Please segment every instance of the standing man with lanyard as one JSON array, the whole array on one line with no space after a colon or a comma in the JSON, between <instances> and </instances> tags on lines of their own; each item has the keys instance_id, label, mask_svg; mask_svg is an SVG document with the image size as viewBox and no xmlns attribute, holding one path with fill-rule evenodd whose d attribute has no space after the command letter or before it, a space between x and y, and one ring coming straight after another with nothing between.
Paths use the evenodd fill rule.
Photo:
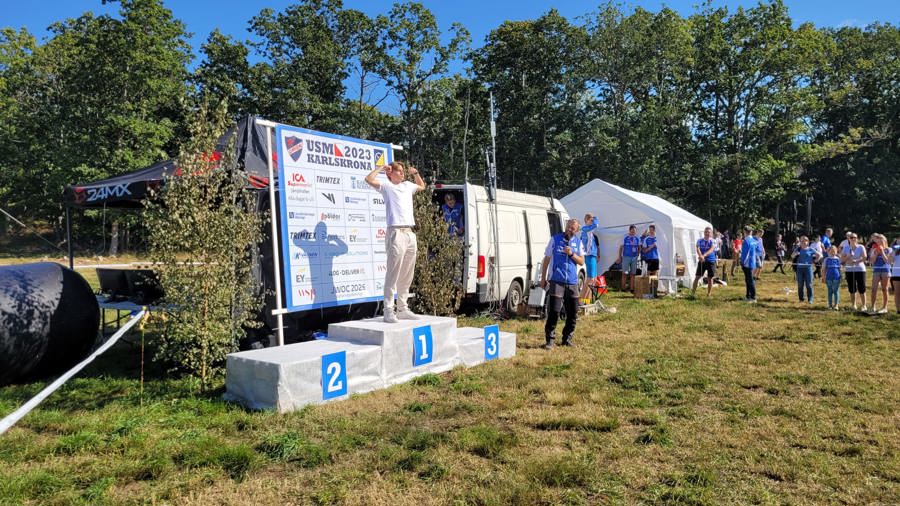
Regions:
<instances>
[{"instance_id":1,"label":"standing man with lanyard","mask_svg":"<svg viewBox=\"0 0 900 506\"><path fill-rule=\"evenodd\" d=\"M655 225L651 224L648 229L648 233L643 242L642 255L647 265L648 274L651 276L656 275L659 270L659 255L657 245L657 239L655 235Z\"/></svg>"},{"instance_id":2,"label":"standing man with lanyard","mask_svg":"<svg viewBox=\"0 0 900 506\"><path fill-rule=\"evenodd\" d=\"M581 227L581 239L584 252L584 263L588 280L596 278L597 274L597 246L595 241L595 237L592 232L598 225L598 220L591 213L587 213L584 217L584 226Z\"/></svg>"},{"instance_id":3,"label":"standing man with lanyard","mask_svg":"<svg viewBox=\"0 0 900 506\"><path fill-rule=\"evenodd\" d=\"M698 240L696 244L696 252L698 256L698 263L694 281L693 282L692 293L695 292L699 282L702 277L704 272L707 274L707 296L710 296L713 284L713 280L716 275L716 266L717 262L716 253L717 245L716 240L712 238L712 230L709 226L704 229L704 237Z\"/></svg>"},{"instance_id":4,"label":"standing man with lanyard","mask_svg":"<svg viewBox=\"0 0 900 506\"><path fill-rule=\"evenodd\" d=\"M619 249L619 255L617 260L620 264L621 268L621 289L625 292L626 280L628 276L630 289L634 290L634 278L636 273L641 241L640 237L636 235L636 226L630 224L628 234L624 236L622 244Z\"/></svg>"},{"instance_id":5,"label":"standing man with lanyard","mask_svg":"<svg viewBox=\"0 0 900 506\"><path fill-rule=\"evenodd\" d=\"M745 225L744 230L744 238L741 247L741 253L740 257L741 267L745 278L746 292L745 301L752 303L756 303L756 291L754 275L754 270L758 267L761 254L761 248L757 239L753 236L751 227Z\"/></svg>"},{"instance_id":6,"label":"standing man with lanyard","mask_svg":"<svg viewBox=\"0 0 900 506\"><path fill-rule=\"evenodd\" d=\"M553 235L546 248L541 271L541 287L546 290L550 298L545 331L546 342L545 349L552 349L555 337L555 331L560 309L565 305L566 319L562 335L562 346L571 346L577 318L578 295L578 265L584 265L583 251L581 240L577 235L579 224L576 219L570 219L566 224L565 232ZM551 273L548 286L548 269Z\"/></svg>"},{"instance_id":7,"label":"standing man with lanyard","mask_svg":"<svg viewBox=\"0 0 900 506\"><path fill-rule=\"evenodd\" d=\"M409 171L415 179L415 183L405 180L405 168L400 162L394 162L389 165L377 167L366 176L365 181L384 197L388 230L386 240L386 272L384 284L384 322L389 323L397 323L399 319L417 320L419 316L410 311L407 304L410 286L413 278L417 252L417 239L413 230L414 224L413 193L426 189L426 185L414 167L410 167ZM376 178L381 171L386 172L387 180L379 182ZM394 309L394 297L397 293L397 310Z\"/></svg>"}]
</instances>

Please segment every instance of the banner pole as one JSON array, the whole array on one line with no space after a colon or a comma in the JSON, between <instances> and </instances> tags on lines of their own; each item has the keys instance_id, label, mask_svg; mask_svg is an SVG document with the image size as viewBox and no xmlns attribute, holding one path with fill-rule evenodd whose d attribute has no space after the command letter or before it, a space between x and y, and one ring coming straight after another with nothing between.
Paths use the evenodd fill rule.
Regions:
<instances>
[{"instance_id":1,"label":"banner pole","mask_svg":"<svg viewBox=\"0 0 900 506\"><path fill-rule=\"evenodd\" d=\"M266 128L266 132L268 160L267 159L269 183L268 185L269 195L271 232L275 286L275 300L276 308L274 312L277 322L277 343L279 347L284 345L283 307L281 281L281 266L280 251L278 237L277 210L274 184L275 182L272 151L272 129L275 124L267 121L256 120L258 124L262 125Z\"/></svg>"}]
</instances>

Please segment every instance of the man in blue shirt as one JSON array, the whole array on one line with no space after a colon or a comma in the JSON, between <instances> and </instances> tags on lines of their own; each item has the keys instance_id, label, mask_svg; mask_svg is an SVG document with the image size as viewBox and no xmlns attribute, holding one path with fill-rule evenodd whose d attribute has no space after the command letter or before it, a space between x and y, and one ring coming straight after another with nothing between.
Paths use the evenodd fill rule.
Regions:
<instances>
[{"instance_id":1,"label":"man in blue shirt","mask_svg":"<svg viewBox=\"0 0 900 506\"><path fill-rule=\"evenodd\" d=\"M648 235L643 239L642 256L647 265L648 274L651 276L656 275L659 269L659 256L657 244L657 239L655 235L655 225L651 224L648 230Z\"/></svg>"},{"instance_id":2,"label":"man in blue shirt","mask_svg":"<svg viewBox=\"0 0 900 506\"><path fill-rule=\"evenodd\" d=\"M566 312L566 320L562 335L562 345L571 346L576 323L579 292L578 287L578 266L584 264L582 244L578 234L579 224L576 219L569 219L564 233L558 233L552 236L546 248L541 271L541 288L545 289L550 297L546 324L545 325L546 349L551 349L554 343L556 326L559 316L559 312L564 305ZM548 270L550 275L548 284Z\"/></svg>"},{"instance_id":3,"label":"man in blue shirt","mask_svg":"<svg viewBox=\"0 0 900 506\"><path fill-rule=\"evenodd\" d=\"M596 239L592 232L598 225L598 220L591 213L587 213L584 218L584 224L581 228L581 238L584 255L586 274L588 279L594 279L597 275L597 248Z\"/></svg>"},{"instance_id":4,"label":"man in blue shirt","mask_svg":"<svg viewBox=\"0 0 900 506\"><path fill-rule=\"evenodd\" d=\"M632 291L634 288L634 278L636 273L639 253L640 249L641 239L636 233L636 225L630 225L628 234L624 236L622 245L620 245L619 254L617 261L621 266L621 289L626 291L626 276L629 280L629 286Z\"/></svg>"},{"instance_id":5,"label":"man in blue shirt","mask_svg":"<svg viewBox=\"0 0 900 506\"><path fill-rule=\"evenodd\" d=\"M796 260L796 276L798 288L798 294L800 302L804 302L804 289L807 293L806 300L809 304L813 304L813 266L820 260L821 256L819 252L810 246L808 237L804 235L800 237L800 249L792 253L792 258Z\"/></svg>"},{"instance_id":6,"label":"man in blue shirt","mask_svg":"<svg viewBox=\"0 0 900 506\"><path fill-rule=\"evenodd\" d=\"M831 247L832 243L833 229L831 228L826 228L825 232L821 239L822 244L824 252L827 254L828 249Z\"/></svg>"},{"instance_id":7,"label":"man in blue shirt","mask_svg":"<svg viewBox=\"0 0 900 506\"><path fill-rule=\"evenodd\" d=\"M695 292L700 280L703 277L704 271L707 275L707 296L710 296L716 272L717 256L716 258L717 242L712 236L712 228L707 226L704 230L704 237L698 240L696 244L696 251L698 260L695 278L693 282L692 293Z\"/></svg>"},{"instance_id":8,"label":"man in blue shirt","mask_svg":"<svg viewBox=\"0 0 900 506\"><path fill-rule=\"evenodd\" d=\"M762 249L757 240L753 236L751 227L745 225L744 230L744 237L741 249L741 267L745 277L746 293L745 300L752 303L756 303L756 297L755 280L753 274L754 270L759 266L759 258L762 253Z\"/></svg>"},{"instance_id":9,"label":"man in blue shirt","mask_svg":"<svg viewBox=\"0 0 900 506\"><path fill-rule=\"evenodd\" d=\"M455 200L455 195L451 192L447 192L444 197L445 203L441 205L441 211L445 222L448 223L448 233L452 236L464 236L463 205Z\"/></svg>"}]
</instances>

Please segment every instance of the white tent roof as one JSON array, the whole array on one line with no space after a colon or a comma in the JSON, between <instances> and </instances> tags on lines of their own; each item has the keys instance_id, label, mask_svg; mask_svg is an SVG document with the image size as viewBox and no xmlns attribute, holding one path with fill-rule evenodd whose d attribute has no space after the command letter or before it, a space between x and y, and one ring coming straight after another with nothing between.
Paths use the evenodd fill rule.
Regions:
<instances>
[{"instance_id":1,"label":"white tent roof","mask_svg":"<svg viewBox=\"0 0 900 506\"><path fill-rule=\"evenodd\" d=\"M595 232L601 242L598 258L598 270L602 273L617 259L619 246L630 224L637 225L639 233L652 224L656 224L660 261L660 276L675 276L675 258L676 252L686 265L686 277L692 276L696 265L694 246L696 240L702 236L703 231L710 223L657 196L626 189L595 178L560 200L571 216L579 218L590 212L598 218L598 228Z\"/></svg>"}]
</instances>

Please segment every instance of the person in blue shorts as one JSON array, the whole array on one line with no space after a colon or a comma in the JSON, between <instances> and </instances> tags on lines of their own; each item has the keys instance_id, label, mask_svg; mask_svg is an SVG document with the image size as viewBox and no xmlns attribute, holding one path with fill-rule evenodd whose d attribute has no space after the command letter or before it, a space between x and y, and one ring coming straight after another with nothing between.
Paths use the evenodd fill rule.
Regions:
<instances>
[{"instance_id":1,"label":"person in blue shorts","mask_svg":"<svg viewBox=\"0 0 900 506\"><path fill-rule=\"evenodd\" d=\"M801 303L805 300L810 304L813 304L813 268L819 260L821 256L816 249L812 248L807 236L800 236L800 248L791 255L796 261L796 275L798 290L798 296ZM806 296L804 296L804 288L806 291Z\"/></svg>"},{"instance_id":2,"label":"person in blue shorts","mask_svg":"<svg viewBox=\"0 0 900 506\"><path fill-rule=\"evenodd\" d=\"M457 202L453 192L444 194L445 203L441 205L441 210L444 221L448 224L448 235L462 237L464 233L463 207L461 203Z\"/></svg>"},{"instance_id":3,"label":"person in blue shorts","mask_svg":"<svg viewBox=\"0 0 900 506\"><path fill-rule=\"evenodd\" d=\"M697 268L691 292L695 292L700 280L705 272L707 276L707 296L710 296L716 272L717 257L716 256L716 242L712 235L712 228L707 226L704 230L704 237L698 240L696 244L696 251L698 259Z\"/></svg>"},{"instance_id":4,"label":"person in blue shorts","mask_svg":"<svg viewBox=\"0 0 900 506\"><path fill-rule=\"evenodd\" d=\"M630 224L628 234L624 236L622 245L620 245L619 254L617 261L621 266L621 290L626 291L626 277L629 281L628 285L633 292L634 286L634 279L636 272L641 241L640 237L636 234L636 226Z\"/></svg>"},{"instance_id":5,"label":"person in blue shorts","mask_svg":"<svg viewBox=\"0 0 900 506\"><path fill-rule=\"evenodd\" d=\"M590 212L584 215L584 224L581 228L581 239L584 252L584 262L587 278L592 279L598 275L597 270L597 249L596 236L591 232L598 227L598 220Z\"/></svg>"},{"instance_id":6,"label":"person in blue shorts","mask_svg":"<svg viewBox=\"0 0 900 506\"><path fill-rule=\"evenodd\" d=\"M655 235L655 225L651 224L648 229L648 235L644 238L642 248L642 255L647 265L648 274L652 276L657 274L659 270L659 256L657 244L657 239Z\"/></svg>"}]
</instances>

